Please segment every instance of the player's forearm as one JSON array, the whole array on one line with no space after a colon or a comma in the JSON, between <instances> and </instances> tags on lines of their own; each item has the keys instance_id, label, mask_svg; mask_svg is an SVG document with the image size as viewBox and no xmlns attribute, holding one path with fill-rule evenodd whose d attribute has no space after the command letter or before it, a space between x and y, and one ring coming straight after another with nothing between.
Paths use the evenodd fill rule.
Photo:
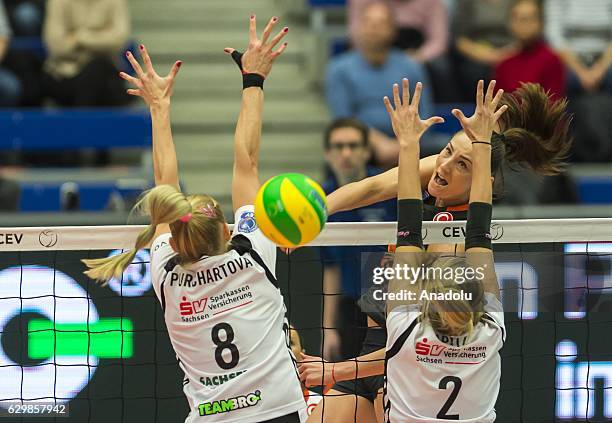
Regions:
<instances>
[{"instance_id":1,"label":"player's forearm","mask_svg":"<svg viewBox=\"0 0 612 423\"><path fill-rule=\"evenodd\" d=\"M420 151L418 141L401 146L400 151L398 178L398 199L422 199L421 185L419 169L419 155Z\"/></svg>"},{"instance_id":2,"label":"player's forearm","mask_svg":"<svg viewBox=\"0 0 612 423\"><path fill-rule=\"evenodd\" d=\"M385 349L383 348L374 352L345 361L334 364L334 377L336 381L352 380L358 378L362 378L384 374Z\"/></svg>"},{"instance_id":3,"label":"player's forearm","mask_svg":"<svg viewBox=\"0 0 612 423\"><path fill-rule=\"evenodd\" d=\"M263 90L256 87L251 87L243 90L241 107L235 133L235 153L236 163L246 162L250 162L253 166L257 166L257 161L259 150L261 136L262 124L263 102L264 98Z\"/></svg>"},{"instance_id":4,"label":"player's forearm","mask_svg":"<svg viewBox=\"0 0 612 423\"><path fill-rule=\"evenodd\" d=\"M170 100L163 104L154 105L150 107L150 111L152 120L153 146L153 161L155 180L155 185L171 185L179 188L178 167L177 159L172 134L170 116Z\"/></svg>"},{"instance_id":5,"label":"player's forearm","mask_svg":"<svg viewBox=\"0 0 612 423\"><path fill-rule=\"evenodd\" d=\"M491 162L491 145L482 144L480 143L472 143L472 156L473 160L472 183L469 200L470 203L475 202L492 203ZM484 140L485 142L489 142L491 140Z\"/></svg>"},{"instance_id":6,"label":"player's forearm","mask_svg":"<svg viewBox=\"0 0 612 423\"><path fill-rule=\"evenodd\" d=\"M342 186L328 196L328 211L330 215L341 211L350 210L393 198L397 196L397 167L384 173Z\"/></svg>"}]
</instances>

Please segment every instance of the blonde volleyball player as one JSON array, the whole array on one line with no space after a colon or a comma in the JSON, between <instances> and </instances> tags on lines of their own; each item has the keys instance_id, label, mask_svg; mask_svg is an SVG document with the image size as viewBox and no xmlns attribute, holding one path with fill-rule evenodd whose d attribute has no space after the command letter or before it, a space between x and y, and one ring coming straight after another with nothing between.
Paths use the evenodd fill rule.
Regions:
<instances>
[{"instance_id":1,"label":"blonde volleyball player","mask_svg":"<svg viewBox=\"0 0 612 423\"><path fill-rule=\"evenodd\" d=\"M397 423L458 421L486 423L495 421L494 406L498 395L501 372L501 360L498 353L505 339L504 319L491 249L490 227L492 210L491 158L493 129L508 106L497 108L502 96L501 89L494 97L494 84L490 84L485 96L483 82L478 83L476 109L472 117L459 119L472 145L472 180L466 229L465 258L453 257L428 258L423 255L422 224L423 204L419 172L419 141L421 136L439 117L421 121L418 112L421 85L417 84L413 99L409 101L408 84L404 80L401 100L398 87L394 86L394 107L386 97L385 103L400 143L398 198L398 227L395 265L453 270L471 268L480 272L481 278L471 277L461 281L457 278L449 279L439 276L421 277L418 283L397 277L389 282L389 293L411 292L415 295L398 301L387 301L387 337L385 364L385 421ZM444 297L446 293L461 294L457 300ZM424 298L422 293L435 295Z\"/></svg>"},{"instance_id":2,"label":"blonde volleyball player","mask_svg":"<svg viewBox=\"0 0 612 423\"><path fill-rule=\"evenodd\" d=\"M261 40L257 37L255 16L251 16L248 48L243 55L232 49L226 49L239 66L243 74L242 103L235 134L232 198L236 229L231 236L219 204L208 195L185 195L179 190L177 165L170 127L170 97L179 62L165 79L156 75L145 47L141 47L144 70L130 53L128 57L137 74L137 78L121 75L136 87L129 93L142 97L150 107L153 123L153 150L156 187L147 193L140 204L151 218L151 225L141 232L132 251L110 258L84 261L90 269L87 273L91 278L101 281L120 276L139 248L144 248L153 240L151 251L151 270L154 288L162 306L169 335L181 368L185 372L184 389L191 410L185 422L260 422L291 423L300 421L298 414L305 404L288 344L284 302L275 280L276 246L265 237L258 228L252 205L259 187L258 158L262 122L263 82L270 72L273 62L286 49L286 43L273 50L287 32L286 27L271 39L271 32L279 19L273 17L265 28Z\"/></svg>"}]
</instances>

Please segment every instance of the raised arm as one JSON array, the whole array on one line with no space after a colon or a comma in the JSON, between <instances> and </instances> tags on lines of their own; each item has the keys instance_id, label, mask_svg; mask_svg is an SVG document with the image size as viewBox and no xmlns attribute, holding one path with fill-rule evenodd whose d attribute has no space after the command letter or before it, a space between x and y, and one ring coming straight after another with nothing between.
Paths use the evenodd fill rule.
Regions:
<instances>
[{"instance_id":1,"label":"raised arm","mask_svg":"<svg viewBox=\"0 0 612 423\"><path fill-rule=\"evenodd\" d=\"M234 161L232 185L232 199L234 211L247 204L253 204L260 185L258 173L258 161L262 122L263 104L263 82L270 72L274 61L286 48L287 43L282 44L277 50L273 51L273 49L287 33L287 27L280 31L272 40L268 41L273 28L278 21L278 17L273 17L264 29L261 40L257 38L256 23L256 18L253 14L250 18L249 37L249 44L246 52L242 54L232 48L226 48L225 52L230 54L241 70L243 77L243 92L240 113L236 127L234 145Z\"/></svg>"},{"instance_id":2,"label":"raised arm","mask_svg":"<svg viewBox=\"0 0 612 423\"><path fill-rule=\"evenodd\" d=\"M144 45L139 45L144 66L144 71L132 53L128 51L126 55L138 77L133 77L121 71L119 75L135 88L128 89L128 93L142 98L149 107L152 120L153 156L154 177L156 185L170 185L179 188L178 166L171 128L170 115L171 98L175 78L183 62L177 61L166 77L160 77L154 70L148 51Z\"/></svg>"},{"instance_id":3,"label":"raised arm","mask_svg":"<svg viewBox=\"0 0 612 423\"><path fill-rule=\"evenodd\" d=\"M344 185L333 192L327 197L329 215L342 211L350 210L393 198L396 198L398 193L398 166L381 174L366 178L360 181ZM433 155L424 158L419 161L419 170L421 189L426 188L429 181L434 170L437 155Z\"/></svg>"},{"instance_id":4,"label":"raised arm","mask_svg":"<svg viewBox=\"0 0 612 423\"><path fill-rule=\"evenodd\" d=\"M466 118L460 110L454 108L453 113L460 122L464 130L472 142L472 156L473 164L468 219L466 229L466 257L473 266L482 267L485 275L483 282L485 291L490 292L500 297L499 287L495 273L495 269L491 245L490 228L492 211L491 138L497 121L507 109L506 104L497 110L497 106L503 95L503 90L498 90L494 97L496 80L491 81L485 96L484 91L484 81L480 80L477 89L476 110L472 117Z\"/></svg>"},{"instance_id":5,"label":"raised arm","mask_svg":"<svg viewBox=\"0 0 612 423\"><path fill-rule=\"evenodd\" d=\"M131 52L125 53L138 77L133 77L121 71L120 76L136 88L127 89L128 94L141 97L149 107L152 120L153 161L155 185L170 185L179 189L178 165L172 135L170 117L170 107L174 81L182 63L180 60L176 62L166 77L160 77L154 70L148 51L144 45L140 45L140 50L144 66L144 71ZM156 239L161 234L170 232L169 224L159 224L152 239Z\"/></svg>"},{"instance_id":6,"label":"raised arm","mask_svg":"<svg viewBox=\"0 0 612 423\"><path fill-rule=\"evenodd\" d=\"M403 90L401 101L398 84L393 85L394 109L386 96L384 102L391 119L394 131L400 145L399 167L398 174L398 221L397 244L394 266L406 266L414 268L420 265L421 258L419 253L423 251L423 246L421 233L423 208L421 185L419 170L419 142L423 134L433 125L444 121L441 117L435 116L425 120L421 120L419 114L419 103L423 87L419 81L416 85L415 92L411 102L410 97L408 80L402 80ZM388 293L395 293L401 291L416 291L417 285L405 279L390 279ZM387 312L399 305L414 302L413 298L406 301L387 301Z\"/></svg>"}]
</instances>

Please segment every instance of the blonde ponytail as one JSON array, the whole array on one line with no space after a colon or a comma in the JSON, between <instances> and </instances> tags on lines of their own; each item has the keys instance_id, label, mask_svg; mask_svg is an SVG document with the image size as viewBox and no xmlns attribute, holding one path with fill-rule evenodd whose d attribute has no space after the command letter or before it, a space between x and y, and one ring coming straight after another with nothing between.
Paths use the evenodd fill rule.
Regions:
<instances>
[{"instance_id":1,"label":"blonde ponytail","mask_svg":"<svg viewBox=\"0 0 612 423\"><path fill-rule=\"evenodd\" d=\"M156 187L145 193L141 199L134 207L133 211L142 211L151 218L151 223L139 233L134 248L129 251L111 257L96 259L85 259L81 261L90 269L83 272L92 279L104 283L113 278L120 278L126 268L132 263L137 251L148 246L153 239L157 225L177 221L183 216L191 212L191 206L185 195L172 186L162 185Z\"/></svg>"}]
</instances>

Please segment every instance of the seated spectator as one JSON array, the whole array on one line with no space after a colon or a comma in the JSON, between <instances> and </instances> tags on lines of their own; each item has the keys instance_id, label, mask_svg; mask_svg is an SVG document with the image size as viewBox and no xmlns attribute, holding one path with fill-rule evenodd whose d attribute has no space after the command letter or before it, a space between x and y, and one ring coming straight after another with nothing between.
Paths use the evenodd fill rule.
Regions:
<instances>
[{"instance_id":1,"label":"seated spectator","mask_svg":"<svg viewBox=\"0 0 612 423\"><path fill-rule=\"evenodd\" d=\"M20 191L19 185L15 182L4 178L0 175L0 211L17 211L19 207Z\"/></svg>"},{"instance_id":2,"label":"seated spectator","mask_svg":"<svg viewBox=\"0 0 612 423\"><path fill-rule=\"evenodd\" d=\"M327 247L322 249L322 256L325 263L323 289L325 294L337 294L324 296L324 327L329 328L324 335L323 355L327 360L355 357L359 352L366 325L366 318L355 302L361 294L360 262L362 252L382 250L374 247ZM380 173L378 168L366 166L369 156L368 128L355 119L338 119L331 124L326 131L324 140L325 158L331 174L322 186L325 192L329 194L341 186ZM396 200L392 199L353 210L337 213L329 217L328 222L393 221L396 216Z\"/></svg>"},{"instance_id":3,"label":"seated spectator","mask_svg":"<svg viewBox=\"0 0 612 423\"><path fill-rule=\"evenodd\" d=\"M49 58L45 64L43 82L44 94L63 106L118 106L126 103L128 99L123 82L118 76L118 70L114 61L126 43L130 28L127 6L125 0L48 0L44 29L44 39L49 51Z\"/></svg>"},{"instance_id":4,"label":"seated spectator","mask_svg":"<svg viewBox=\"0 0 612 423\"><path fill-rule=\"evenodd\" d=\"M393 166L397 161L399 149L398 142L387 137L394 137L390 121L382 100L385 95L392 96L391 88L394 83L401 83L401 78L408 78L413 90L417 81L421 81L426 87L430 86L423 66L409 57L400 50L392 47L395 31L391 9L384 3L379 1L367 6L362 12L357 41L355 50L332 59L327 70L326 85L327 102L333 118L354 117L374 129L371 139L375 162L382 166ZM421 116L431 116L433 112L431 89L424 89L421 104Z\"/></svg>"},{"instance_id":5,"label":"seated spectator","mask_svg":"<svg viewBox=\"0 0 612 423\"><path fill-rule=\"evenodd\" d=\"M408 54L414 60L427 66L432 81L436 101L445 102L454 101L456 88L451 79L450 63L446 55L449 39L449 30L450 26L447 9L444 0L386 0L392 12L391 15L397 28L394 45ZM360 39L361 17L368 6L378 0L348 0L348 21L350 34L353 45L357 45Z\"/></svg>"},{"instance_id":6,"label":"seated spectator","mask_svg":"<svg viewBox=\"0 0 612 423\"><path fill-rule=\"evenodd\" d=\"M568 94L573 95L585 92L592 92L603 91L612 94L612 0L546 0L545 5L546 27L545 32L549 42L555 48L570 71L568 79Z\"/></svg>"},{"instance_id":7,"label":"seated spectator","mask_svg":"<svg viewBox=\"0 0 612 423\"><path fill-rule=\"evenodd\" d=\"M479 79L489 79L493 72L493 67L507 56L513 52L510 35L507 29L507 24L510 8L515 0L458 0L455 8L454 29L456 36L453 56L461 102L473 102L473 88Z\"/></svg>"},{"instance_id":8,"label":"seated spectator","mask_svg":"<svg viewBox=\"0 0 612 423\"><path fill-rule=\"evenodd\" d=\"M497 82L497 88L503 89L507 92L511 92L518 88L522 82L531 82L538 83L551 93L553 99L559 99L565 97L565 73L563 64L556 54L543 39L543 33L542 10L537 0L520 0L515 2L510 11L509 24L510 31L517 47L517 51L496 65L494 75Z\"/></svg>"},{"instance_id":9,"label":"seated spectator","mask_svg":"<svg viewBox=\"0 0 612 423\"><path fill-rule=\"evenodd\" d=\"M0 107L10 107L19 105L21 96L22 88L20 80L17 77L7 66L5 59L9 48L11 32L3 3L0 2Z\"/></svg>"}]
</instances>

